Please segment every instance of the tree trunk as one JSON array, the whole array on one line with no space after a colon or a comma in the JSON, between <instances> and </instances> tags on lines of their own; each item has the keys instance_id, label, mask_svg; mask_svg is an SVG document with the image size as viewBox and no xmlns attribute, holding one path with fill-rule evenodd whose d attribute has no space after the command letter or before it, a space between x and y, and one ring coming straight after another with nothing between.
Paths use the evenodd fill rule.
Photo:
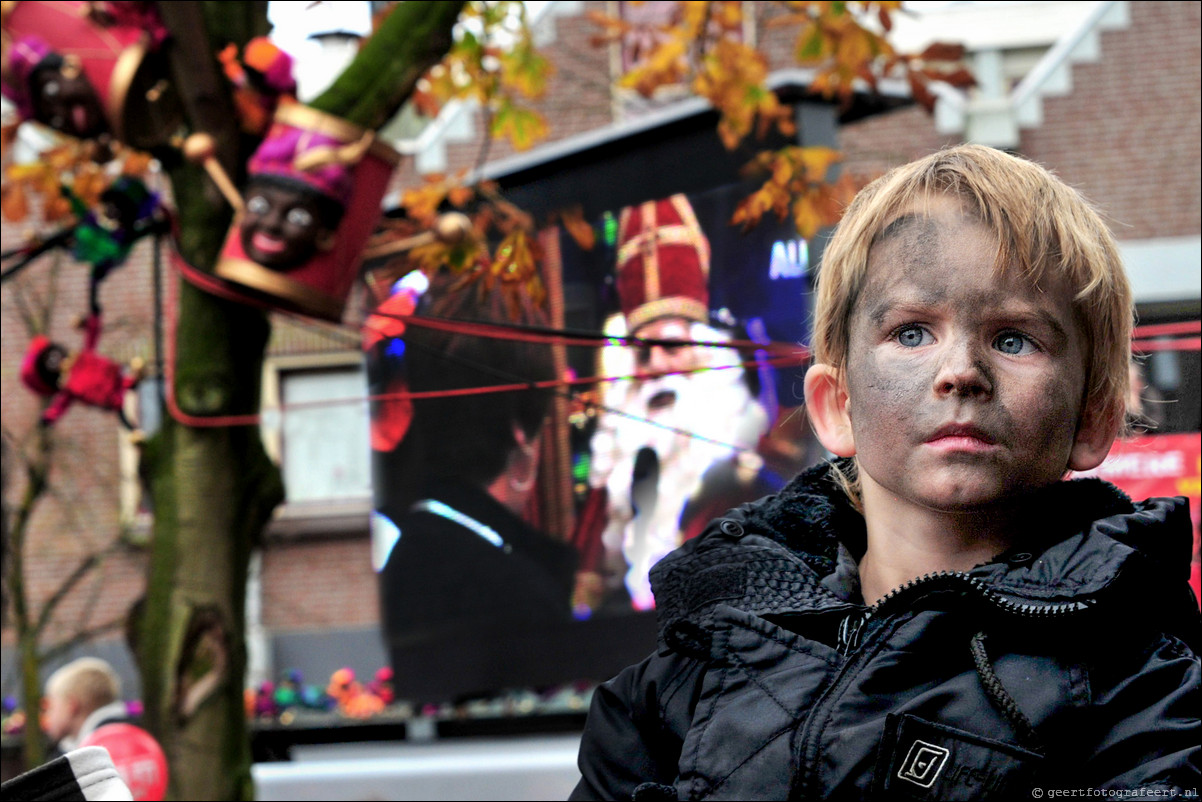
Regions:
<instances>
[{"instance_id":1,"label":"tree trunk","mask_svg":"<svg viewBox=\"0 0 1202 802\"><path fill-rule=\"evenodd\" d=\"M188 426L164 415L164 426L145 447L142 472L149 480L155 512L154 534L145 602L137 626L136 650L142 674L147 725L161 741L168 758L171 797L186 799L248 799L253 797L243 690L245 666L244 617L245 585L251 551L284 491L278 470L266 456L256 427ZM209 417L257 412L261 371L271 325L262 311L211 296L181 281L175 330L174 395L185 414ZM193 130L214 134L225 169L237 178L253 144L243 138L213 55L227 40L241 44L266 30L266 3L207 4L177 2L158 5L172 36L172 75ZM193 266L208 270L215 262L230 221L230 210L200 169L182 162L169 168L179 225L178 246L183 257Z\"/></svg>"},{"instance_id":2,"label":"tree trunk","mask_svg":"<svg viewBox=\"0 0 1202 802\"><path fill-rule=\"evenodd\" d=\"M142 473L149 479L155 512L154 535L145 602L135 629L148 726L162 742L168 758L172 799L250 799L253 795L243 691L246 661L244 621L245 588L250 555L284 490L278 468L265 455L257 427L188 426L164 415L165 425L145 447ZM217 416L258 412L262 364L271 326L263 312L222 300L182 282L176 340L174 393L180 407L188 415ZM158 3L175 41L171 53L173 78L194 130L213 134L227 172L238 180L254 144L243 137L212 55L227 42L243 43L266 30L266 3ZM388 120L410 94L419 76L445 53L462 3L404 2L336 84L312 105L374 130ZM191 265L207 270L214 264L231 217L225 204L199 168L183 162L170 170L179 223L179 249Z\"/></svg>"}]
</instances>

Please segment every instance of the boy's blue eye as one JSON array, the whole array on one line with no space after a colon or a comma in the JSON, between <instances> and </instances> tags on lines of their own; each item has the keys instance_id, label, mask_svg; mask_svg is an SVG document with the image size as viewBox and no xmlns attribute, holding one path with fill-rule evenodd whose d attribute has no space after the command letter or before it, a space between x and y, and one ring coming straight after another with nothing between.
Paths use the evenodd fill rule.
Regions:
<instances>
[{"instance_id":1,"label":"boy's blue eye","mask_svg":"<svg viewBox=\"0 0 1202 802\"><path fill-rule=\"evenodd\" d=\"M895 337L898 343L903 346L910 348L920 346L926 343L928 333L922 327L915 325L909 325L901 328L896 332Z\"/></svg>"},{"instance_id":2,"label":"boy's blue eye","mask_svg":"<svg viewBox=\"0 0 1202 802\"><path fill-rule=\"evenodd\" d=\"M1031 342L1025 335L1014 332L1006 332L999 335L994 342L994 347L1003 353L1011 355L1020 355L1028 352L1034 348Z\"/></svg>"}]
</instances>

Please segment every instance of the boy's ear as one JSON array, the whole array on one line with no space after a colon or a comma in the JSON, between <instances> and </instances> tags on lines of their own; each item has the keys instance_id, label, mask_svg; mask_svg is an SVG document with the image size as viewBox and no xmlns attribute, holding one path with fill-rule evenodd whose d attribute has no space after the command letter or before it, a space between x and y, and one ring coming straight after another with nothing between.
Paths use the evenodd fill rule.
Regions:
<instances>
[{"instance_id":1,"label":"boy's ear","mask_svg":"<svg viewBox=\"0 0 1202 802\"><path fill-rule=\"evenodd\" d=\"M814 432L824 447L838 457L853 457L856 452L849 411L849 396L839 371L834 366L823 364L814 364L807 371L804 381L804 390L807 410Z\"/></svg>"},{"instance_id":2,"label":"boy's ear","mask_svg":"<svg viewBox=\"0 0 1202 802\"><path fill-rule=\"evenodd\" d=\"M1086 407L1075 436L1068 467L1074 471L1086 471L1095 468L1104 461L1118 433L1119 423L1115 415Z\"/></svg>"}]
</instances>

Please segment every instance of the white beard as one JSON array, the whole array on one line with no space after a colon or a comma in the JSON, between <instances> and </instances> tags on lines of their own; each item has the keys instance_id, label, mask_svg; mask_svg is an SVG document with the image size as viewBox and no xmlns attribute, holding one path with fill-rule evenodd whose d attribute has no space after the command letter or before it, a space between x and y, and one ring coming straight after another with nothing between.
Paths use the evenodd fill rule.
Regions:
<instances>
[{"instance_id":1,"label":"white beard","mask_svg":"<svg viewBox=\"0 0 1202 802\"><path fill-rule=\"evenodd\" d=\"M608 488L608 523L601 537L607 554L622 556L626 565L625 582L636 610L655 607L647 574L653 564L680 545L680 516L688 502L699 491L705 472L717 461L731 458L743 450L753 450L768 425L766 412L746 386L738 352L733 349L704 347L704 365L725 369L666 376L651 380L617 382L607 390L602 404L613 411L602 412L592 443L593 455L589 484ZM632 483L637 456L642 449L650 449L658 459L658 482ZM602 362L608 375L627 375L633 371L634 359L624 347L630 367L623 371L618 355L606 354ZM708 326L693 324L693 340L719 342L729 338ZM665 393L674 393L674 403L651 409L650 400Z\"/></svg>"}]
</instances>

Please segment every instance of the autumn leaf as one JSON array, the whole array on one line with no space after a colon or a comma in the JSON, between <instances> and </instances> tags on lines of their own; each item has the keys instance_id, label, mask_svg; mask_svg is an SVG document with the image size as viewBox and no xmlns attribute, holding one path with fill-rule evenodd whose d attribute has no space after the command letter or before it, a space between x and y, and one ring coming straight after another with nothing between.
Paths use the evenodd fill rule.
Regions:
<instances>
[{"instance_id":1,"label":"autumn leaf","mask_svg":"<svg viewBox=\"0 0 1202 802\"><path fill-rule=\"evenodd\" d=\"M914 99L925 109L929 112L933 112L936 102L936 98L928 89L921 75L915 72L910 72L908 78L908 82Z\"/></svg>"},{"instance_id":2,"label":"autumn leaf","mask_svg":"<svg viewBox=\"0 0 1202 802\"><path fill-rule=\"evenodd\" d=\"M432 174L424 177L426 182L423 186L407 189L402 193L401 204L412 218L426 225L431 224L437 214L439 207L447 195L447 188L444 174Z\"/></svg>"},{"instance_id":3,"label":"autumn leaf","mask_svg":"<svg viewBox=\"0 0 1202 802\"><path fill-rule=\"evenodd\" d=\"M5 219L12 221L22 221L26 219L29 213L29 203L25 188L21 183L5 183L0 189L0 211Z\"/></svg>"},{"instance_id":4,"label":"autumn leaf","mask_svg":"<svg viewBox=\"0 0 1202 802\"><path fill-rule=\"evenodd\" d=\"M925 75L933 80L948 84L957 88L964 89L972 87L976 85L976 78L966 69L962 67L943 72L923 71Z\"/></svg>"},{"instance_id":5,"label":"autumn leaf","mask_svg":"<svg viewBox=\"0 0 1202 802\"><path fill-rule=\"evenodd\" d=\"M893 26L891 15L888 9L882 7L878 9L878 20L883 30L890 32Z\"/></svg>"},{"instance_id":6,"label":"autumn leaf","mask_svg":"<svg viewBox=\"0 0 1202 802\"><path fill-rule=\"evenodd\" d=\"M793 208L793 217L796 228L803 238L811 239L823 225L823 217L820 211L815 205L813 196L808 193L795 200Z\"/></svg>"},{"instance_id":7,"label":"autumn leaf","mask_svg":"<svg viewBox=\"0 0 1202 802\"><path fill-rule=\"evenodd\" d=\"M535 273L537 267L535 255L537 246L533 239L524 230L518 229L506 236L498 246L490 268L490 273L501 281L512 284L524 282Z\"/></svg>"},{"instance_id":8,"label":"autumn leaf","mask_svg":"<svg viewBox=\"0 0 1202 802\"><path fill-rule=\"evenodd\" d=\"M795 152L804 170L806 179L812 182L823 182L830 167L841 160L842 156L840 152L831 148L816 146L797 148Z\"/></svg>"},{"instance_id":9,"label":"autumn leaf","mask_svg":"<svg viewBox=\"0 0 1202 802\"><path fill-rule=\"evenodd\" d=\"M592 250L596 242L596 233L592 226L584 220L583 209L579 204L560 212L560 219L565 228L580 248L584 250Z\"/></svg>"},{"instance_id":10,"label":"autumn leaf","mask_svg":"<svg viewBox=\"0 0 1202 802\"><path fill-rule=\"evenodd\" d=\"M643 62L625 75L618 81L620 86L633 89L645 97L651 97L660 86L680 84L688 73L686 44L682 39L674 37L660 42Z\"/></svg>"},{"instance_id":11,"label":"autumn leaf","mask_svg":"<svg viewBox=\"0 0 1202 802\"><path fill-rule=\"evenodd\" d=\"M415 90L411 97L415 110L421 115L428 118L436 118L441 111L442 104L429 89L429 82L423 79L423 85Z\"/></svg>"},{"instance_id":12,"label":"autumn leaf","mask_svg":"<svg viewBox=\"0 0 1202 802\"><path fill-rule=\"evenodd\" d=\"M829 54L829 43L820 26L812 21L806 21L803 25L799 34L795 51L795 57L797 61L803 64L816 62L826 58Z\"/></svg>"},{"instance_id":13,"label":"autumn leaf","mask_svg":"<svg viewBox=\"0 0 1202 802\"><path fill-rule=\"evenodd\" d=\"M494 114L490 131L495 138L506 136L515 150L525 150L547 135L547 123L543 116L532 109L518 106L506 101Z\"/></svg>"},{"instance_id":14,"label":"autumn leaf","mask_svg":"<svg viewBox=\"0 0 1202 802\"><path fill-rule=\"evenodd\" d=\"M965 54L965 49L963 45L937 42L931 44L916 57L924 62L954 62L962 60Z\"/></svg>"},{"instance_id":15,"label":"autumn leaf","mask_svg":"<svg viewBox=\"0 0 1202 802\"><path fill-rule=\"evenodd\" d=\"M476 194L473 188L461 185L450 188L447 194L447 200L456 208L463 208L472 201Z\"/></svg>"},{"instance_id":16,"label":"autumn leaf","mask_svg":"<svg viewBox=\"0 0 1202 802\"><path fill-rule=\"evenodd\" d=\"M551 63L534 49L532 45L527 41L511 49L500 57L501 71L501 83L503 87L512 89L529 98L541 97L545 92L547 79L554 72Z\"/></svg>"}]
</instances>

